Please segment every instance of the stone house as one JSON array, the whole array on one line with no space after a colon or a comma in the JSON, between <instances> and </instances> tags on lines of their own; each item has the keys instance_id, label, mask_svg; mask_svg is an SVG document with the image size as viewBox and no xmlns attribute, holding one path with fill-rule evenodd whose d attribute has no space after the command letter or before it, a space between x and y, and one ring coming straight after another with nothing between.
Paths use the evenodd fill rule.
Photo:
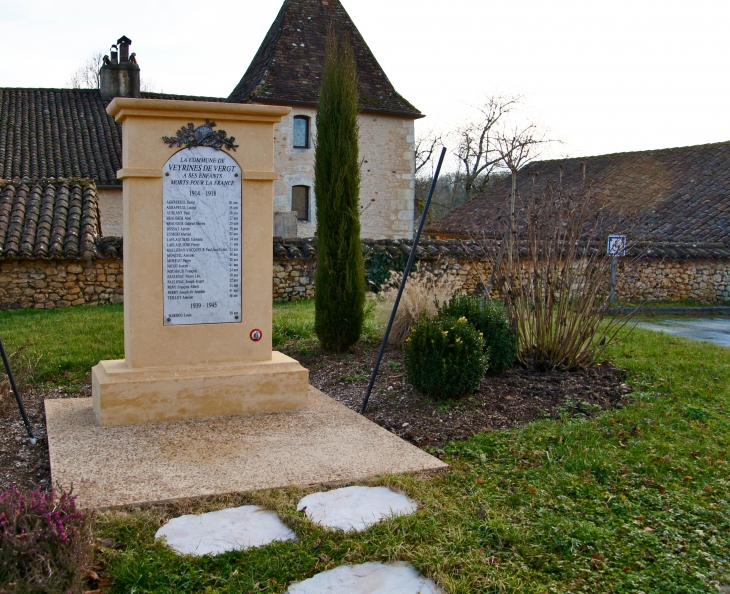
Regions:
<instances>
[{"instance_id":1,"label":"stone house","mask_svg":"<svg viewBox=\"0 0 730 594\"><path fill-rule=\"evenodd\" d=\"M275 210L281 212L292 211L297 213L299 237L312 237L316 229L315 212L316 198L313 191L314 139L316 135L315 116L323 67L328 23L332 23L338 36L350 39L357 66L361 106L360 125L362 236L370 238L412 238L415 182L414 120L423 117L417 109L397 93L339 0L286 0L245 74L226 101L283 105L292 107L292 114L284 119L276 133L276 166L282 177L275 185Z\"/></svg>"},{"instance_id":2,"label":"stone house","mask_svg":"<svg viewBox=\"0 0 730 594\"><path fill-rule=\"evenodd\" d=\"M276 231L281 235L314 236L316 201L313 188L314 141L316 137L315 112L323 64L327 24L332 22L337 33L350 39L357 61L362 113L360 117L362 172L361 206L362 236L378 238L412 237L414 192L414 120L424 116L396 92L339 0L286 0L241 81L227 98L149 93L140 91L140 69L127 37L119 38L101 69L101 89L24 89L0 88L0 179L36 183L49 178L86 178L95 182L99 206L99 233L106 236L122 235L122 202L121 181L116 178L122 159L121 127L105 111L110 100L116 96L203 101L220 101L290 105L294 111L275 130L276 153L274 166L282 175L275 188Z\"/></svg>"}]
</instances>

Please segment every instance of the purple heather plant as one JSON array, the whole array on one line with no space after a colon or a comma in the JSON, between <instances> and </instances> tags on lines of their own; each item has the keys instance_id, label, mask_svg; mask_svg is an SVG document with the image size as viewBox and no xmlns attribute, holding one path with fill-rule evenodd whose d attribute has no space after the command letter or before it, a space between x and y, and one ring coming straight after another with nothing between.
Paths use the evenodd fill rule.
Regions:
<instances>
[{"instance_id":1,"label":"purple heather plant","mask_svg":"<svg viewBox=\"0 0 730 594\"><path fill-rule=\"evenodd\" d=\"M38 490L25 494L14 487L0 495L0 593L70 593L79 591L90 554L90 550L86 516L76 508L76 498L69 493L63 492L59 495Z\"/></svg>"}]
</instances>

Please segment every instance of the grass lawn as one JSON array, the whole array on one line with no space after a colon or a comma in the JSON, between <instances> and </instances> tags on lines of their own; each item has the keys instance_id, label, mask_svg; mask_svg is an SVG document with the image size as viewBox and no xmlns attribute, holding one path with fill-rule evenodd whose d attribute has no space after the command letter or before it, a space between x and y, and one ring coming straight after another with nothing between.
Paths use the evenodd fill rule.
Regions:
<instances>
[{"instance_id":1,"label":"grass lawn","mask_svg":"<svg viewBox=\"0 0 730 594\"><path fill-rule=\"evenodd\" d=\"M85 306L50 310L28 309L9 311L0 311L0 335L9 354L17 353L12 365L18 375L30 374L26 381L37 384L56 385L74 385L84 381L93 366L101 360L124 358L123 305L101 305L96 307ZM16 367L23 373L18 373Z\"/></svg>"},{"instance_id":2,"label":"grass lawn","mask_svg":"<svg viewBox=\"0 0 730 594\"><path fill-rule=\"evenodd\" d=\"M430 477L385 477L371 482L401 489L420 504L417 514L393 519L358 534L330 533L309 523L296 509L297 500L314 489L285 489L151 507L100 512L93 519L94 536L113 540L114 548L99 550L97 558L114 580L113 592L284 592L291 583L346 563L400 560L409 562L450 592L717 592L711 581L730 583L730 389L730 349L637 328L624 343L611 349L607 356L618 366L628 370L634 391L631 405L588 417L538 421L520 428L481 434L435 451L452 465L448 472ZM57 362L36 377L52 380L82 371L102 357L121 356L121 309L99 307L51 312L0 313L3 339L16 346L33 339L34 353L53 353ZM156 531L166 520L182 513L197 513L245 503L261 504L276 511L297 534L299 540L213 557L181 557L153 538ZM311 338L311 304L289 304L277 307L274 334L280 341Z\"/></svg>"},{"instance_id":3,"label":"grass lawn","mask_svg":"<svg viewBox=\"0 0 730 594\"><path fill-rule=\"evenodd\" d=\"M101 360L124 358L123 305L99 305L50 310L27 309L12 311L0 311L0 336L11 356L18 351L12 365L24 373L15 373L26 377L28 382L46 385L77 385L85 381L92 367ZM310 341L314 339L313 302L293 302L289 303L274 303L272 338L275 347L290 341ZM364 330L365 338L375 340L379 332L372 315L368 315Z\"/></svg>"}]
</instances>

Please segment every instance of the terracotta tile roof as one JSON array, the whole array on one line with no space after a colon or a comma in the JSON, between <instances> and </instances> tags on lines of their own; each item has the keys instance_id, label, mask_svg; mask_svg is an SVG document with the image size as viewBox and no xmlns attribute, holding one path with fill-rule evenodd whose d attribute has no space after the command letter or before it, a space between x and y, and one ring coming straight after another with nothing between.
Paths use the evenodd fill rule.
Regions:
<instances>
[{"instance_id":1,"label":"terracotta tile roof","mask_svg":"<svg viewBox=\"0 0 730 594\"><path fill-rule=\"evenodd\" d=\"M339 35L348 34L355 54L359 80L361 107L364 111L388 113L416 118L423 117L422 113L397 93L339 0L285 0L283 5L244 76L228 98L230 102L258 102L267 103L317 105L324 60L327 26L332 20Z\"/></svg>"},{"instance_id":2,"label":"terracotta tile roof","mask_svg":"<svg viewBox=\"0 0 730 594\"><path fill-rule=\"evenodd\" d=\"M122 166L122 143L121 125L106 113L107 101L103 101L97 89L32 89L0 88L0 178L92 178L99 185L121 185L115 174ZM217 101L224 99L153 93L141 93L146 98Z\"/></svg>"},{"instance_id":3,"label":"terracotta tile roof","mask_svg":"<svg viewBox=\"0 0 730 594\"><path fill-rule=\"evenodd\" d=\"M280 237L273 237L273 254L275 260L310 259L316 259L316 240L303 238L283 239Z\"/></svg>"},{"instance_id":4,"label":"terracotta tile roof","mask_svg":"<svg viewBox=\"0 0 730 594\"><path fill-rule=\"evenodd\" d=\"M562 176L563 187L570 191L580 188L584 173L597 197L606 199L609 204L629 204L638 206L638 217L641 221L641 237L634 238L667 254L675 247L682 253L688 253L696 246L708 254L719 248L730 248L730 142L696 146L568 159L539 161L527 165L518 173L518 191L524 197L533 187L538 191L550 181L555 182ZM506 212L510 191L510 179L504 179L497 182L481 196L453 211L427 228L427 234L462 237L487 235L497 236ZM606 230L621 233L621 228Z\"/></svg>"},{"instance_id":5,"label":"terracotta tile roof","mask_svg":"<svg viewBox=\"0 0 730 594\"><path fill-rule=\"evenodd\" d=\"M99 212L97 192L93 179L48 179L32 182L17 180L12 181L0 180L0 259L88 259L121 256L121 241L117 238L99 239Z\"/></svg>"}]
</instances>

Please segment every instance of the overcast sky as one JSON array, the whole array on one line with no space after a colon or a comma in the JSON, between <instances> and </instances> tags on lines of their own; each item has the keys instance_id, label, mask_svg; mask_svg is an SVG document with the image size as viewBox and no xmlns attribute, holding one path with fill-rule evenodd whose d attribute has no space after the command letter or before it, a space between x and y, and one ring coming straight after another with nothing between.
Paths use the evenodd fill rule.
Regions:
<instances>
[{"instance_id":1,"label":"overcast sky","mask_svg":"<svg viewBox=\"0 0 730 594\"><path fill-rule=\"evenodd\" d=\"M577 156L690 145L730 140L730 42L730 0L506 0L341 0L397 91L427 115L416 126L448 131L470 115L470 107L492 92L524 95L525 113L551 130L551 136L565 143L552 149L552 156ZM240 79L282 4L282 0L0 0L3 30L0 40L0 87L62 87L95 50L107 52L110 44L123 34L131 38L144 77L164 92L226 97Z\"/></svg>"}]
</instances>

